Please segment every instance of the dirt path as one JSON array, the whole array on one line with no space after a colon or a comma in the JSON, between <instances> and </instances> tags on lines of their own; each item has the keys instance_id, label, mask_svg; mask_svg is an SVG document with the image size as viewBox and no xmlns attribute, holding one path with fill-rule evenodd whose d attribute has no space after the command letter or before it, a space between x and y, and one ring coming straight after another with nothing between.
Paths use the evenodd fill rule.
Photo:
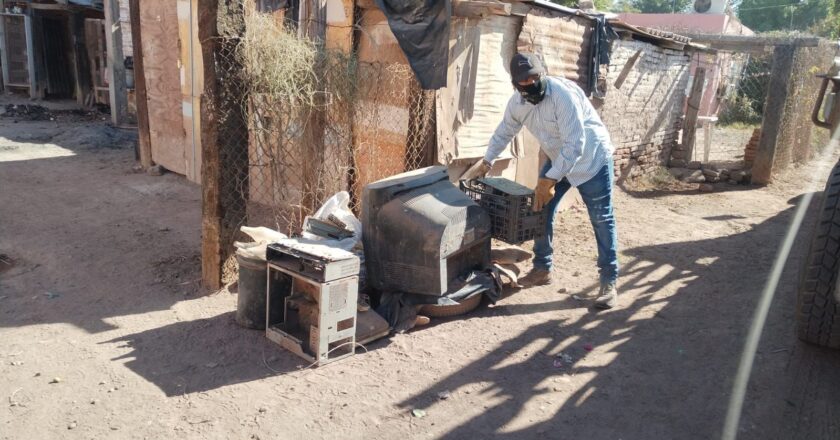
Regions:
<instances>
[{"instance_id":1,"label":"dirt path","mask_svg":"<svg viewBox=\"0 0 840 440\"><path fill-rule=\"evenodd\" d=\"M202 296L197 286L200 213L200 189L177 176L155 177L132 173L133 150L103 148L101 126L45 122L17 123L0 119L0 236L0 254L13 265L0 264L0 439L56 438L338 438L452 438L706 439L719 437L731 383L755 303L797 199L810 180L822 180L803 168L768 188L726 187L726 192L621 192L617 197L622 262L621 306L598 314L570 296L595 289L594 244L584 211L566 211L558 227L557 266L560 280L556 286L528 290L460 319L437 321L427 328L374 343L354 358L319 369L299 370L303 363L267 341L259 332L240 329L232 320L236 297L225 292ZM740 438L828 439L840 437L840 354L800 344L793 335L794 287L804 242L800 238L773 305L748 393ZM412 409L424 409L425 417L411 416Z\"/></svg>"}]
</instances>

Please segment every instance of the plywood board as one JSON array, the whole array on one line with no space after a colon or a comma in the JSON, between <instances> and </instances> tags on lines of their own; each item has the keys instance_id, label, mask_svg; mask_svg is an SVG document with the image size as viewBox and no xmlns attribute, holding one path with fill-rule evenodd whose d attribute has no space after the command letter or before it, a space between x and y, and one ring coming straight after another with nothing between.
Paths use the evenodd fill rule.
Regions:
<instances>
[{"instance_id":1,"label":"plywood board","mask_svg":"<svg viewBox=\"0 0 840 440\"><path fill-rule=\"evenodd\" d=\"M408 64L408 61L399 45L388 24L387 19L381 11L377 9L367 9L362 11L362 16L360 26L358 54L359 60L363 62L378 62L389 63Z\"/></svg>"},{"instance_id":2,"label":"plywood board","mask_svg":"<svg viewBox=\"0 0 840 440\"><path fill-rule=\"evenodd\" d=\"M201 168L200 119L197 114L199 107L199 98L204 86L203 81L202 56L198 39L198 26L196 20L198 16L197 1L193 0L177 0L178 30L180 42L180 72L183 124L185 135L185 145L184 150L186 166L186 177L192 182L201 182L200 172Z\"/></svg>"},{"instance_id":3,"label":"plywood board","mask_svg":"<svg viewBox=\"0 0 840 440\"><path fill-rule=\"evenodd\" d=\"M146 0L142 3L140 16L144 62L148 100L150 135L153 161L174 172L186 174L185 146L186 140L184 124L179 62L180 55L177 7L176 2L169 0Z\"/></svg>"},{"instance_id":4,"label":"plywood board","mask_svg":"<svg viewBox=\"0 0 840 440\"><path fill-rule=\"evenodd\" d=\"M453 20L450 38L450 63L447 73L447 87L439 90L436 95L438 139L438 158L443 164L458 159L471 159L483 157L490 139L501 120L508 102L514 92L508 71L509 61L516 51L517 37L521 23L521 17L492 15L481 19L460 18ZM508 158L518 155L519 151L507 148L500 158Z\"/></svg>"}]
</instances>

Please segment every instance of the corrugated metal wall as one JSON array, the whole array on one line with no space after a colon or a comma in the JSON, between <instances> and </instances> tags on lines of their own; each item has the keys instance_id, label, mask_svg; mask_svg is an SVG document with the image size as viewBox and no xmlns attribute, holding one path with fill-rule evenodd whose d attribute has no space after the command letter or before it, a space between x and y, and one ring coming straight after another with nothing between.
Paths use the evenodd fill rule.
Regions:
<instances>
[{"instance_id":1,"label":"corrugated metal wall","mask_svg":"<svg viewBox=\"0 0 840 440\"><path fill-rule=\"evenodd\" d=\"M542 56L549 74L564 77L574 81L585 91L589 92L588 85L590 62L590 39L593 29L591 20L582 17L572 16L533 8L526 16L524 20L522 30L519 36L518 47L519 51L532 52Z\"/></svg>"}]
</instances>

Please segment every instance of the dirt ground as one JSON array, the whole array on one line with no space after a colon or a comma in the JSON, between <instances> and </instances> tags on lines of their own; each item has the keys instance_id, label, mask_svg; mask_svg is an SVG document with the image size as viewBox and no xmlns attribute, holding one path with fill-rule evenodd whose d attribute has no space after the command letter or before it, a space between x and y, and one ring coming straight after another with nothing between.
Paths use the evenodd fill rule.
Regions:
<instances>
[{"instance_id":1,"label":"dirt ground","mask_svg":"<svg viewBox=\"0 0 840 440\"><path fill-rule=\"evenodd\" d=\"M799 197L824 178L810 167L794 170L768 188L720 185L718 192L700 193L693 189L621 190L616 196L622 269L620 307L600 314L571 296L596 290L595 245L585 212L575 209L563 212L557 225L556 285L526 290L462 318L433 321L430 326L373 343L350 359L317 369L301 369L305 363L269 342L260 332L242 329L234 323L235 295L199 289L200 189L177 175L155 177L131 171L135 163L130 137L99 122L23 121L0 119L0 439L319 438L352 439L445 438L707 439L720 437L733 377L757 299ZM795 338L793 320L797 273L806 243L799 237L774 301L748 390L739 439L840 439L840 353L804 345Z\"/></svg>"}]
</instances>

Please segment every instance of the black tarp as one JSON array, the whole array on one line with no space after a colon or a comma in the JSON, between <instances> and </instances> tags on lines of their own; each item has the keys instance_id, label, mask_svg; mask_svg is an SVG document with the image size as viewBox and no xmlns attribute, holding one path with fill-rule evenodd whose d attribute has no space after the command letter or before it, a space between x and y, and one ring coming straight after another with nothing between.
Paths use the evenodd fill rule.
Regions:
<instances>
[{"instance_id":1,"label":"black tarp","mask_svg":"<svg viewBox=\"0 0 840 440\"><path fill-rule=\"evenodd\" d=\"M607 20L604 14L590 14L589 16L594 19L594 31L591 38L591 53L589 83L589 89L594 97L601 98L605 96L606 90L598 90L598 79L600 75L600 67L603 65L609 65L611 53L611 42L619 37Z\"/></svg>"},{"instance_id":2,"label":"black tarp","mask_svg":"<svg viewBox=\"0 0 840 440\"><path fill-rule=\"evenodd\" d=\"M494 277L492 269L484 271L473 271L465 276L453 281L450 292L442 296L423 295L398 292L383 292L380 298L380 303L375 311L384 318L395 332L400 332L410 329L413 325L416 316L417 306L427 304L450 305L456 305L465 300L474 296L484 294L493 304L501 297L502 287L498 279Z\"/></svg>"},{"instance_id":3,"label":"black tarp","mask_svg":"<svg viewBox=\"0 0 840 440\"><path fill-rule=\"evenodd\" d=\"M438 89L446 86L451 15L451 0L376 0L377 5L387 17L389 26L396 38L422 88L427 90Z\"/></svg>"}]
</instances>

